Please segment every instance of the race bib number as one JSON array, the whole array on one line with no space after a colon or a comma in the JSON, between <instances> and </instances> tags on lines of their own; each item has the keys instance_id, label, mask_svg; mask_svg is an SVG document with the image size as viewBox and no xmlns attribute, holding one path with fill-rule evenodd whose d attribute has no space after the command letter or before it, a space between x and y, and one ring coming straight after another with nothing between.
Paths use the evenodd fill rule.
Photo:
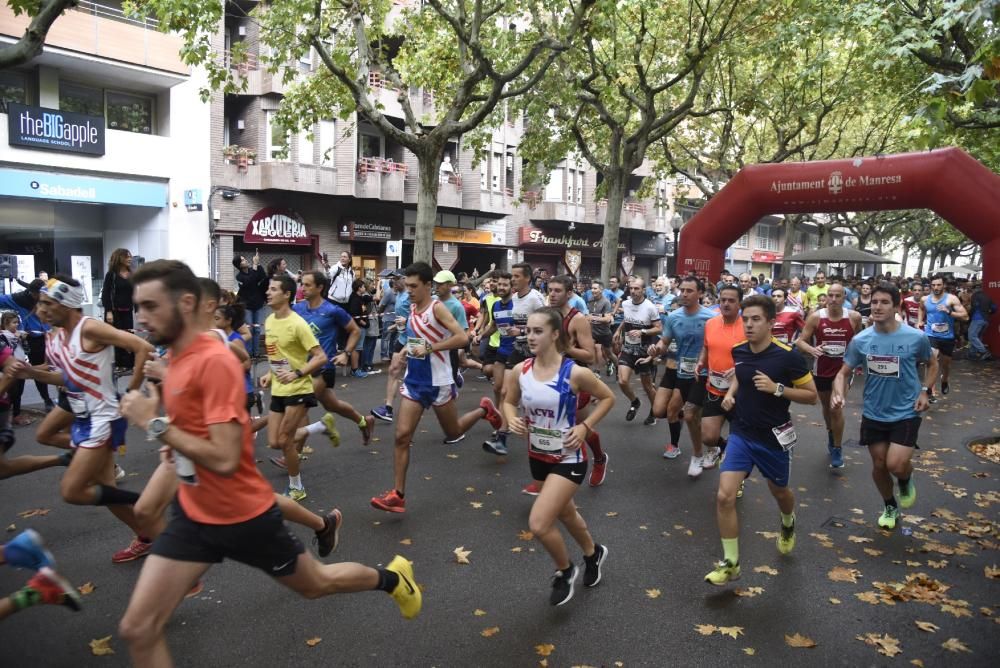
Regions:
<instances>
[{"instance_id":1,"label":"race bib number","mask_svg":"<svg viewBox=\"0 0 1000 668\"><path fill-rule=\"evenodd\" d=\"M676 340L672 340L670 344L667 349L669 353L676 354L678 350L678 348Z\"/></svg>"},{"instance_id":2,"label":"race bib number","mask_svg":"<svg viewBox=\"0 0 1000 668\"><path fill-rule=\"evenodd\" d=\"M175 450L173 450L173 456L176 474L181 483L195 486L198 482L194 463L187 457Z\"/></svg>"},{"instance_id":3,"label":"race bib number","mask_svg":"<svg viewBox=\"0 0 1000 668\"><path fill-rule=\"evenodd\" d=\"M684 374L693 375L697 365L697 358L692 358L682 357L679 361L679 371Z\"/></svg>"},{"instance_id":4,"label":"race bib number","mask_svg":"<svg viewBox=\"0 0 1000 668\"><path fill-rule=\"evenodd\" d=\"M636 345L641 344L641 340L642 338L640 330L630 330L625 335L625 340L627 344Z\"/></svg>"},{"instance_id":5,"label":"race bib number","mask_svg":"<svg viewBox=\"0 0 1000 668\"><path fill-rule=\"evenodd\" d=\"M562 450L563 446L563 434L561 430L544 429L539 427L531 426L529 429L529 441L531 448L537 451L551 454Z\"/></svg>"},{"instance_id":6,"label":"race bib number","mask_svg":"<svg viewBox=\"0 0 1000 668\"><path fill-rule=\"evenodd\" d=\"M784 451L788 451L796 445L797 441L797 435L793 423L790 421L780 426L771 429L777 441Z\"/></svg>"},{"instance_id":7,"label":"race bib number","mask_svg":"<svg viewBox=\"0 0 1000 668\"><path fill-rule=\"evenodd\" d=\"M931 324L931 331L935 333L947 333L950 331L950 327L948 323L937 322Z\"/></svg>"},{"instance_id":8,"label":"race bib number","mask_svg":"<svg viewBox=\"0 0 1000 668\"><path fill-rule=\"evenodd\" d=\"M724 372L710 371L709 374L709 382L714 389L722 390L726 390L730 389L732 377L734 373L734 369L729 369Z\"/></svg>"},{"instance_id":9,"label":"race bib number","mask_svg":"<svg viewBox=\"0 0 1000 668\"><path fill-rule=\"evenodd\" d=\"M822 344L821 348L822 352L829 357L843 357L846 350L846 345L841 342L830 342Z\"/></svg>"},{"instance_id":10,"label":"race bib number","mask_svg":"<svg viewBox=\"0 0 1000 668\"><path fill-rule=\"evenodd\" d=\"M407 340L407 355L412 358L419 359L425 358L427 353L426 338L410 337Z\"/></svg>"},{"instance_id":11,"label":"race bib number","mask_svg":"<svg viewBox=\"0 0 1000 668\"><path fill-rule=\"evenodd\" d=\"M899 373L900 365L898 356L878 355L867 355L867 363L868 373L871 375L889 378L899 378Z\"/></svg>"},{"instance_id":12,"label":"race bib number","mask_svg":"<svg viewBox=\"0 0 1000 668\"><path fill-rule=\"evenodd\" d=\"M282 372L289 371L290 369L290 365L289 361L285 359L279 360L271 360L270 365L271 371L276 375Z\"/></svg>"}]
</instances>

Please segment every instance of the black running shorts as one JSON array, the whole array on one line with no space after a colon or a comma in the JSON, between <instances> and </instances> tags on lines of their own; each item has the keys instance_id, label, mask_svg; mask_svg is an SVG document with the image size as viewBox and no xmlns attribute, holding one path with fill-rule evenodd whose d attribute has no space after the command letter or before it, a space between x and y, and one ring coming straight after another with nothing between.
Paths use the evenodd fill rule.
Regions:
<instances>
[{"instance_id":1,"label":"black running shorts","mask_svg":"<svg viewBox=\"0 0 1000 668\"><path fill-rule=\"evenodd\" d=\"M303 394L287 396L272 396L269 408L271 412L281 413L285 412L286 407L304 406L308 409L317 406L315 395L311 394Z\"/></svg>"},{"instance_id":2,"label":"black running shorts","mask_svg":"<svg viewBox=\"0 0 1000 668\"><path fill-rule=\"evenodd\" d=\"M705 401L705 396L707 392L705 387L706 379L703 377L697 378L687 378L677 377L675 388L681 393L682 400L686 403L690 403L697 408L701 408Z\"/></svg>"},{"instance_id":3,"label":"black running shorts","mask_svg":"<svg viewBox=\"0 0 1000 668\"><path fill-rule=\"evenodd\" d=\"M588 465L587 460L575 463L556 463L548 462L531 457L529 457L530 469L533 480L540 481L544 481L548 475L553 474L558 475L572 481L577 485L581 484L586 476Z\"/></svg>"},{"instance_id":4,"label":"black running shorts","mask_svg":"<svg viewBox=\"0 0 1000 668\"><path fill-rule=\"evenodd\" d=\"M928 337L931 347L938 350L940 355L946 357L952 357L955 349L955 339L944 339L932 337Z\"/></svg>"},{"instance_id":5,"label":"black running shorts","mask_svg":"<svg viewBox=\"0 0 1000 668\"><path fill-rule=\"evenodd\" d=\"M195 522L184 513L179 503L174 501L174 515L163 532L155 539L150 553L172 560L202 563L220 563L227 558L255 567L274 577L290 576L295 573L298 556L305 552L305 548L295 535L289 531L276 504L260 515L244 522L228 525L212 525Z\"/></svg>"},{"instance_id":6,"label":"black running shorts","mask_svg":"<svg viewBox=\"0 0 1000 668\"><path fill-rule=\"evenodd\" d=\"M665 367L664 369L663 376L660 380L659 387L668 390L673 390L677 385L677 368Z\"/></svg>"},{"instance_id":7,"label":"black running shorts","mask_svg":"<svg viewBox=\"0 0 1000 668\"><path fill-rule=\"evenodd\" d=\"M705 395L705 399L702 406L703 410L702 417L707 418L722 416L726 419L730 419L730 413L726 411L722 408L723 395L716 395L706 390Z\"/></svg>"},{"instance_id":8,"label":"black running shorts","mask_svg":"<svg viewBox=\"0 0 1000 668\"><path fill-rule=\"evenodd\" d=\"M879 444L896 444L914 448L918 448L917 441L921 418L916 417L894 422L885 422L862 417L860 432L860 443L864 446Z\"/></svg>"}]
</instances>

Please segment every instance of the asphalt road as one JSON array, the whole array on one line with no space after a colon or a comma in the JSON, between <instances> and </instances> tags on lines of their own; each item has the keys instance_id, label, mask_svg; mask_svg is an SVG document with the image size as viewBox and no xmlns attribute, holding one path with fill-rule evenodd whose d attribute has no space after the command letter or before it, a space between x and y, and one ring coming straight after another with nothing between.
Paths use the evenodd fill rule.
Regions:
<instances>
[{"instance_id":1,"label":"asphalt road","mask_svg":"<svg viewBox=\"0 0 1000 668\"><path fill-rule=\"evenodd\" d=\"M479 445L490 429L483 421L462 444L447 446L433 416L426 416L415 438L405 516L372 510L367 500L391 485L392 427L381 423L369 448L343 423L344 445L333 451L321 436L309 440L315 451L303 467L309 508L321 513L336 504L346 515L338 559L385 565L397 552L413 559L425 606L416 621L402 620L393 601L380 591L304 601L252 569L230 561L209 571L203 594L182 604L169 626L169 640L177 665L202 666L534 666L551 644L547 665L888 665L921 660L924 665L993 666L1000 651L1000 583L988 568L998 564L998 467L969 453L964 444L974 436L999 433L1000 372L995 368L958 362L950 396L935 406L923 424L915 479L920 494L902 530L887 535L873 527L882 503L870 480L865 450L848 448L846 468L835 474L828 469L819 406L793 409L800 435L791 479L798 503L798 544L791 556L780 557L771 538L758 534L778 530L778 512L758 473L751 478L740 505L742 580L718 589L701 580L721 553L713 510L718 472L708 470L698 482L686 479L688 436L682 438L683 456L671 462L661 459L666 423L651 427L624 421L625 401L599 426L612 463L602 488L582 487L576 498L595 538L611 549L602 584L556 609L547 604L552 564L538 543L521 539L532 500L519 491L530 478L523 448L505 461L484 453ZM42 606L17 615L0 624L0 666L127 666L127 649L115 632L142 562L113 566L109 557L132 537L105 509L65 505L58 496L59 468L0 482L3 524L9 533L31 526L43 533L59 561L60 570L76 584L93 583L82 613ZM156 465L155 447L133 428L122 465L129 471L125 486L138 491ZM365 411L384 393L384 375L342 381L341 395ZM875 583L899 583L920 572L925 586L906 590L901 600L872 603L856 597L878 595ZM901 652L893 659L855 637L872 632L896 639ZM28 578L26 572L0 568L0 592L12 592ZM14 454L43 453L29 427L20 429ZM487 385L470 379L461 395L460 408L473 408ZM266 462L268 452L260 440L261 469L279 490L285 486L283 473ZM857 437L859 385L855 386L848 409L848 436ZM89 641L111 635L112 656L92 656ZM788 647L784 636L799 633L817 643L812 649ZM471 551L468 565L457 564L453 552L458 546ZM941 645L956 637L971 653L950 651ZM833 581L827 574L847 572L856 582ZM723 627L735 638L707 628L703 636L696 625ZM938 631L920 631L915 621L931 622ZM49 509L48 514L20 517L31 509Z\"/></svg>"}]
</instances>

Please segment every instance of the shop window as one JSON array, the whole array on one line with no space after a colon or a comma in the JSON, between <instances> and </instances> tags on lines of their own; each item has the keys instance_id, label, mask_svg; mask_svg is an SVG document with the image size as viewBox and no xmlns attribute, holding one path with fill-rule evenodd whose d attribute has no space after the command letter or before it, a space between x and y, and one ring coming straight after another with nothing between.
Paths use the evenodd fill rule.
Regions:
<instances>
[{"instance_id":1,"label":"shop window","mask_svg":"<svg viewBox=\"0 0 1000 668\"><path fill-rule=\"evenodd\" d=\"M314 164L314 141L312 137L313 128L309 127L300 131L298 138L299 162L303 164Z\"/></svg>"},{"instance_id":2,"label":"shop window","mask_svg":"<svg viewBox=\"0 0 1000 668\"><path fill-rule=\"evenodd\" d=\"M288 161L288 153L289 135L288 131L277 123L277 112L273 111L266 112L267 134L267 159L274 161Z\"/></svg>"},{"instance_id":3,"label":"shop window","mask_svg":"<svg viewBox=\"0 0 1000 668\"><path fill-rule=\"evenodd\" d=\"M7 107L8 103L16 103L27 104L27 87L26 78L24 74L18 72L8 71L0 71L0 113L7 113Z\"/></svg>"},{"instance_id":4,"label":"shop window","mask_svg":"<svg viewBox=\"0 0 1000 668\"><path fill-rule=\"evenodd\" d=\"M102 89L83 86L66 82L60 82L59 95L59 106L60 110L104 117L104 94Z\"/></svg>"},{"instance_id":5,"label":"shop window","mask_svg":"<svg viewBox=\"0 0 1000 668\"><path fill-rule=\"evenodd\" d=\"M153 98L109 91L106 94L107 110L107 124L109 128L146 134L153 134Z\"/></svg>"}]
</instances>

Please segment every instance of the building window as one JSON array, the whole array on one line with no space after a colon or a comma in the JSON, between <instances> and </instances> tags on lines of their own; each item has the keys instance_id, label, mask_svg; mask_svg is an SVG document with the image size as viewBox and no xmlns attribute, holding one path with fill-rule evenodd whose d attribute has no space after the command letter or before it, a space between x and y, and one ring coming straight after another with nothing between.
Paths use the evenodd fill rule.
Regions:
<instances>
[{"instance_id":1,"label":"building window","mask_svg":"<svg viewBox=\"0 0 1000 668\"><path fill-rule=\"evenodd\" d=\"M550 172L549 182L546 186L544 199L547 201L564 201L563 189L564 173L564 168L558 167Z\"/></svg>"},{"instance_id":2,"label":"building window","mask_svg":"<svg viewBox=\"0 0 1000 668\"><path fill-rule=\"evenodd\" d=\"M0 112L7 113L7 107L8 103L14 103L27 104L27 92L26 77L22 74L18 72L8 71L0 71Z\"/></svg>"},{"instance_id":3,"label":"building window","mask_svg":"<svg viewBox=\"0 0 1000 668\"><path fill-rule=\"evenodd\" d=\"M749 232L742 235L737 241L735 245L736 248L745 249L749 249L750 240L749 239Z\"/></svg>"},{"instance_id":4,"label":"building window","mask_svg":"<svg viewBox=\"0 0 1000 668\"><path fill-rule=\"evenodd\" d=\"M288 161L288 151L289 135L287 131L276 122L277 112L273 111L266 112L267 135L267 150L266 155L268 160L279 161Z\"/></svg>"},{"instance_id":5,"label":"building window","mask_svg":"<svg viewBox=\"0 0 1000 668\"><path fill-rule=\"evenodd\" d=\"M778 240L779 232L777 227L766 225L756 225L756 250L778 251Z\"/></svg>"},{"instance_id":6,"label":"building window","mask_svg":"<svg viewBox=\"0 0 1000 668\"><path fill-rule=\"evenodd\" d=\"M359 157L364 158L383 158L383 145L382 138L377 135L363 133L358 135L359 147Z\"/></svg>"},{"instance_id":7,"label":"building window","mask_svg":"<svg viewBox=\"0 0 1000 668\"><path fill-rule=\"evenodd\" d=\"M495 192L499 192L503 189L503 184L501 180L504 175L504 154L501 152L494 151L492 156L491 173L491 189Z\"/></svg>"},{"instance_id":8,"label":"building window","mask_svg":"<svg viewBox=\"0 0 1000 668\"><path fill-rule=\"evenodd\" d=\"M490 154L489 151L484 151L480 163L481 185L481 191L488 191L488 175Z\"/></svg>"},{"instance_id":9,"label":"building window","mask_svg":"<svg viewBox=\"0 0 1000 668\"><path fill-rule=\"evenodd\" d=\"M106 94L107 112L107 124L109 128L146 134L153 134L153 98L109 91Z\"/></svg>"},{"instance_id":10,"label":"building window","mask_svg":"<svg viewBox=\"0 0 1000 668\"><path fill-rule=\"evenodd\" d=\"M309 127L300 131L298 138L299 163L304 164L314 164L314 141L312 137L313 127Z\"/></svg>"},{"instance_id":11,"label":"building window","mask_svg":"<svg viewBox=\"0 0 1000 668\"><path fill-rule=\"evenodd\" d=\"M66 82L60 82L59 89L59 110L96 116L104 117L104 95L102 89L82 86Z\"/></svg>"},{"instance_id":12,"label":"building window","mask_svg":"<svg viewBox=\"0 0 1000 668\"><path fill-rule=\"evenodd\" d=\"M333 167L335 163L336 130L334 121L326 121L320 121L320 136L319 138L321 151L320 162L323 166Z\"/></svg>"}]
</instances>

